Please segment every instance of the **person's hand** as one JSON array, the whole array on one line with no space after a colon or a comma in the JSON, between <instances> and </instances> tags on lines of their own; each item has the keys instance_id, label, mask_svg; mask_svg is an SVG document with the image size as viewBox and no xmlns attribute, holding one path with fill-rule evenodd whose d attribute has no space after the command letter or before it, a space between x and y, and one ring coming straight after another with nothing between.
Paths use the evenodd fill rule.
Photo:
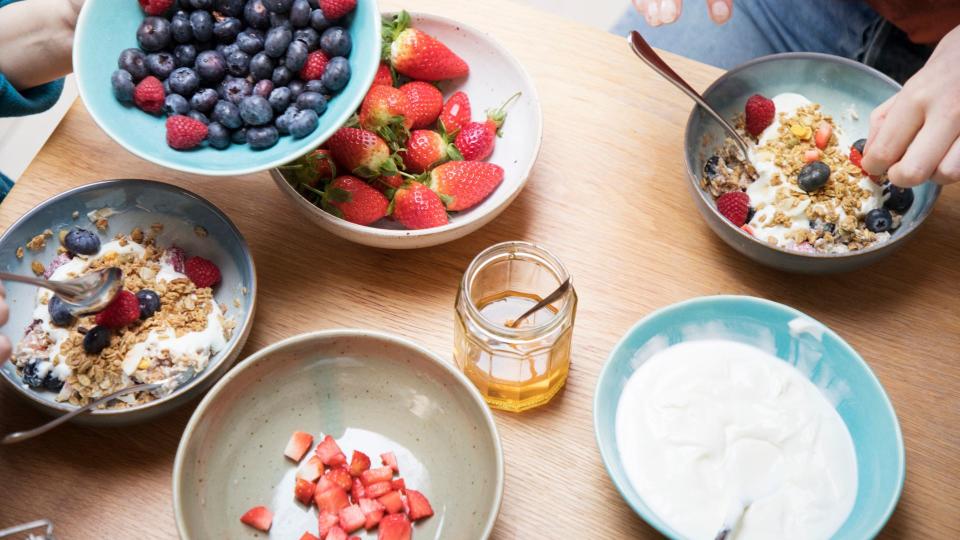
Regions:
<instances>
[{"instance_id":1,"label":"person's hand","mask_svg":"<svg viewBox=\"0 0 960 540\"><path fill-rule=\"evenodd\" d=\"M0 327L7 323L9 315L9 309L6 302L5 289L1 283L0 286ZM10 357L12 349L10 340L4 335L0 335L0 362L4 362Z\"/></svg>"},{"instance_id":2,"label":"person's hand","mask_svg":"<svg viewBox=\"0 0 960 540\"><path fill-rule=\"evenodd\" d=\"M662 24L669 24L675 22L681 15L683 0L632 0L633 5L640 14L644 16L647 23L651 26L658 26ZM706 0L706 6L710 17L716 24L723 24L731 17L733 6L733 0Z\"/></svg>"},{"instance_id":3,"label":"person's hand","mask_svg":"<svg viewBox=\"0 0 960 540\"><path fill-rule=\"evenodd\" d=\"M893 184L903 187L911 187L930 179L942 184L946 184L960 181L960 69L960 25L943 38L923 68L907 81L902 90L875 109L870 117L870 129L862 160L863 169L874 175L886 173Z\"/></svg>"},{"instance_id":4,"label":"person's hand","mask_svg":"<svg viewBox=\"0 0 960 540\"><path fill-rule=\"evenodd\" d=\"M4 5L0 10L0 71L16 89L25 90L57 79L72 71L71 55L76 22L84 0L25 0Z\"/></svg>"}]
</instances>

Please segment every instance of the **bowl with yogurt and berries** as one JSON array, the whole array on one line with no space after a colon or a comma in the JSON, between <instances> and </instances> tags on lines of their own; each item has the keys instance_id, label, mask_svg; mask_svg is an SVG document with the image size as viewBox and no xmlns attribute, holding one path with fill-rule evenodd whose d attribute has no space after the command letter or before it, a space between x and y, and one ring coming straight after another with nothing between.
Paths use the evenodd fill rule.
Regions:
<instances>
[{"instance_id":1,"label":"bowl with yogurt and berries","mask_svg":"<svg viewBox=\"0 0 960 540\"><path fill-rule=\"evenodd\" d=\"M168 184L138 180L114 180L83 186L46 200L15 223L0 238L0 269L59 281L71 279L106 268L121 269L123 286L108 306L96 312L80 311L45 289L9 283L10 320L3 330L13 343L12 358L0 365L0 377L34 404L55 415L136 384L162 383L155 391L129 393L105 403L77 420L97 424L135 422L163 413L201 393L230 367L243 345L251 326L256 290L255 270L247 247L238 230L223 213L198 196Z\"/></svg>"},{"instance_id":2,"label":"bowl with yogurt and berries","mask_svg":"<svg viewBox=\"0 0 960 540\"><path fill-rule=\"evenodd\" d=\"M699 107L691 113L685 136L685 157L697 206L713 230L732 247L762 264L794 272L823 273L853 270L879 260L897 248L912 234L929 214L941 188L929 182L909 190L892 185L885 176L871 176L859 166L869 128L869 113L899 89L899 84L871 68L843 58L814 53L788 53L758 58L724 74L704 92L704 97L734 125L748 145L749 155L744 158L731 139Z\"/></svg>"}]
</instances>

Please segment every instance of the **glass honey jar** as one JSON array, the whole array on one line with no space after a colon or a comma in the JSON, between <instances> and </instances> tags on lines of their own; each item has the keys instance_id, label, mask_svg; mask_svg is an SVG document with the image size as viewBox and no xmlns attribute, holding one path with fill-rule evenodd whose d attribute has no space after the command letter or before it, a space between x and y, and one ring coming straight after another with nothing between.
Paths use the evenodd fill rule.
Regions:
<instances>
[{"instance_id":1,"label":"glass honey jar","mask_svg":"<svg viewBox=\"0 0 960 540\"><path fill-rule=\"evenodd\" d=\"M454 352L457 365L479 390L491 407L517 412L546 404L563 386L569 373L571 344L577 305L577 295L572 285L562 297L522 321L514 329L510 326L518 317L571 277L559 260L544 248L527 242L505 242L486 249L473 260L462 279L455 305L455 337Z\"/></svg>"}]
</instances>

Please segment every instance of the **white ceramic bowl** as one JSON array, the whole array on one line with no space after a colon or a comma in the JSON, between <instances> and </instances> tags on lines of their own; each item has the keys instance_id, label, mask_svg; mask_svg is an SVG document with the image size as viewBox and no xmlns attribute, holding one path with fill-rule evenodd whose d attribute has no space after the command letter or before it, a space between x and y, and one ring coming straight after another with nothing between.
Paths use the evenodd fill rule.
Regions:
<instances>
[{"instance_id":1,"label":"white ceramic bowl","mask_svg":"<svg viewBox=\"0 0 960 540\"><path fill-rule=\"evenodd\" d=\"M336 217L315 206L296 191L276 168L270 171L280 190L290 197L298 209L323 229L353 242L380 248L409 249L432 246L452 241L478 230L499 215L518 195L526 183L540 150L542 135L542 113L538 95L532 80L518 61L503 47L485 33L448 18L422 13L411 13L412 26L437 38L463 58L470 66L470 75L464 79L439 84L445 98L457 91L464 91L469 96L474 120L483 119L487 109L496 108L517 91L523 94L510 106L501 138L497 139L495 149L488 161L502 166L505 171L504 181L484 202L469 210L453 214L448 225L424 230L407 230L386 218L370 226L357 225ZM390 12L383 17L393 17Z\"/></svg>"}]
</instances>

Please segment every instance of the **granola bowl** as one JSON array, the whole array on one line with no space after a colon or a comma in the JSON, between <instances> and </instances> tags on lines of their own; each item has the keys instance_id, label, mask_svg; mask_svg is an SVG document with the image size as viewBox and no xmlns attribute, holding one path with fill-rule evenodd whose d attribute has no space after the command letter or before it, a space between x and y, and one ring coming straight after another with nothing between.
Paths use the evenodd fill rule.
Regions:
<instances>
[{"instance_id":1,"label":"granola bowl","mask_svg":"<svg viewBox=\"0 0 960 540\"><path fill-rule=\"evenodd\" d=\"M869 112L899 90L901 85L874 69L847 59L819 53L787 53L762 57L734 68L715 81L703 94L706 100L727 118L741 125L746 101L756 93L780 104L768 129L748 140L755 165L752 171L727 162L731 146L720 126L696 106L691 113L685 131L685 161L696 206L713 231L734 249L760 264L791 272L818 274L851 271L876 262L904 244L930 213L942 188L930 181L911 190L908 204L884 178L870 179L855 162L852 149L869 131ZM750 197L750 211L745 226L739 227L719 212L715 199L729 191L745 191ZM830 166L827 183L807 192L799 187L798 177L804 166L816 160ZM889 220L887 228L878 227L875 220L868 229L867 218L872 210ZM761 186L775 196L765 201L754 197ZM770 185L760 186L765 165ZM828 124L823 142L817 133L823 124ZM766 151L770 165L756 164Z\"/></svg>"},{"instance_id":2,"label":"granola bowl","mask_svg":"<svg viewBox=\"0 0 960 540\"><path fill-rule=\"evenodd\" d=\"M108 180L81 186L46 200L20 218L0 238L0 271L41 275L54 280L66 279L106 266L120 267L124 274L123 289L111 306L97 314L72 314L47 292L25 284L7 283L7 300L11 317L3 330L14 344L14 357L0 365L0 380L47 414L60 415L90 401L136 383L170 381L161 392L129 394L76 419L80 424L107 425L140 422L167 412L201 394L231 367L251 329L256 296L256 276L252 256L240 232L225 214L201 197L175 186L148 180Z\"/></svg>"}]
</instances>

